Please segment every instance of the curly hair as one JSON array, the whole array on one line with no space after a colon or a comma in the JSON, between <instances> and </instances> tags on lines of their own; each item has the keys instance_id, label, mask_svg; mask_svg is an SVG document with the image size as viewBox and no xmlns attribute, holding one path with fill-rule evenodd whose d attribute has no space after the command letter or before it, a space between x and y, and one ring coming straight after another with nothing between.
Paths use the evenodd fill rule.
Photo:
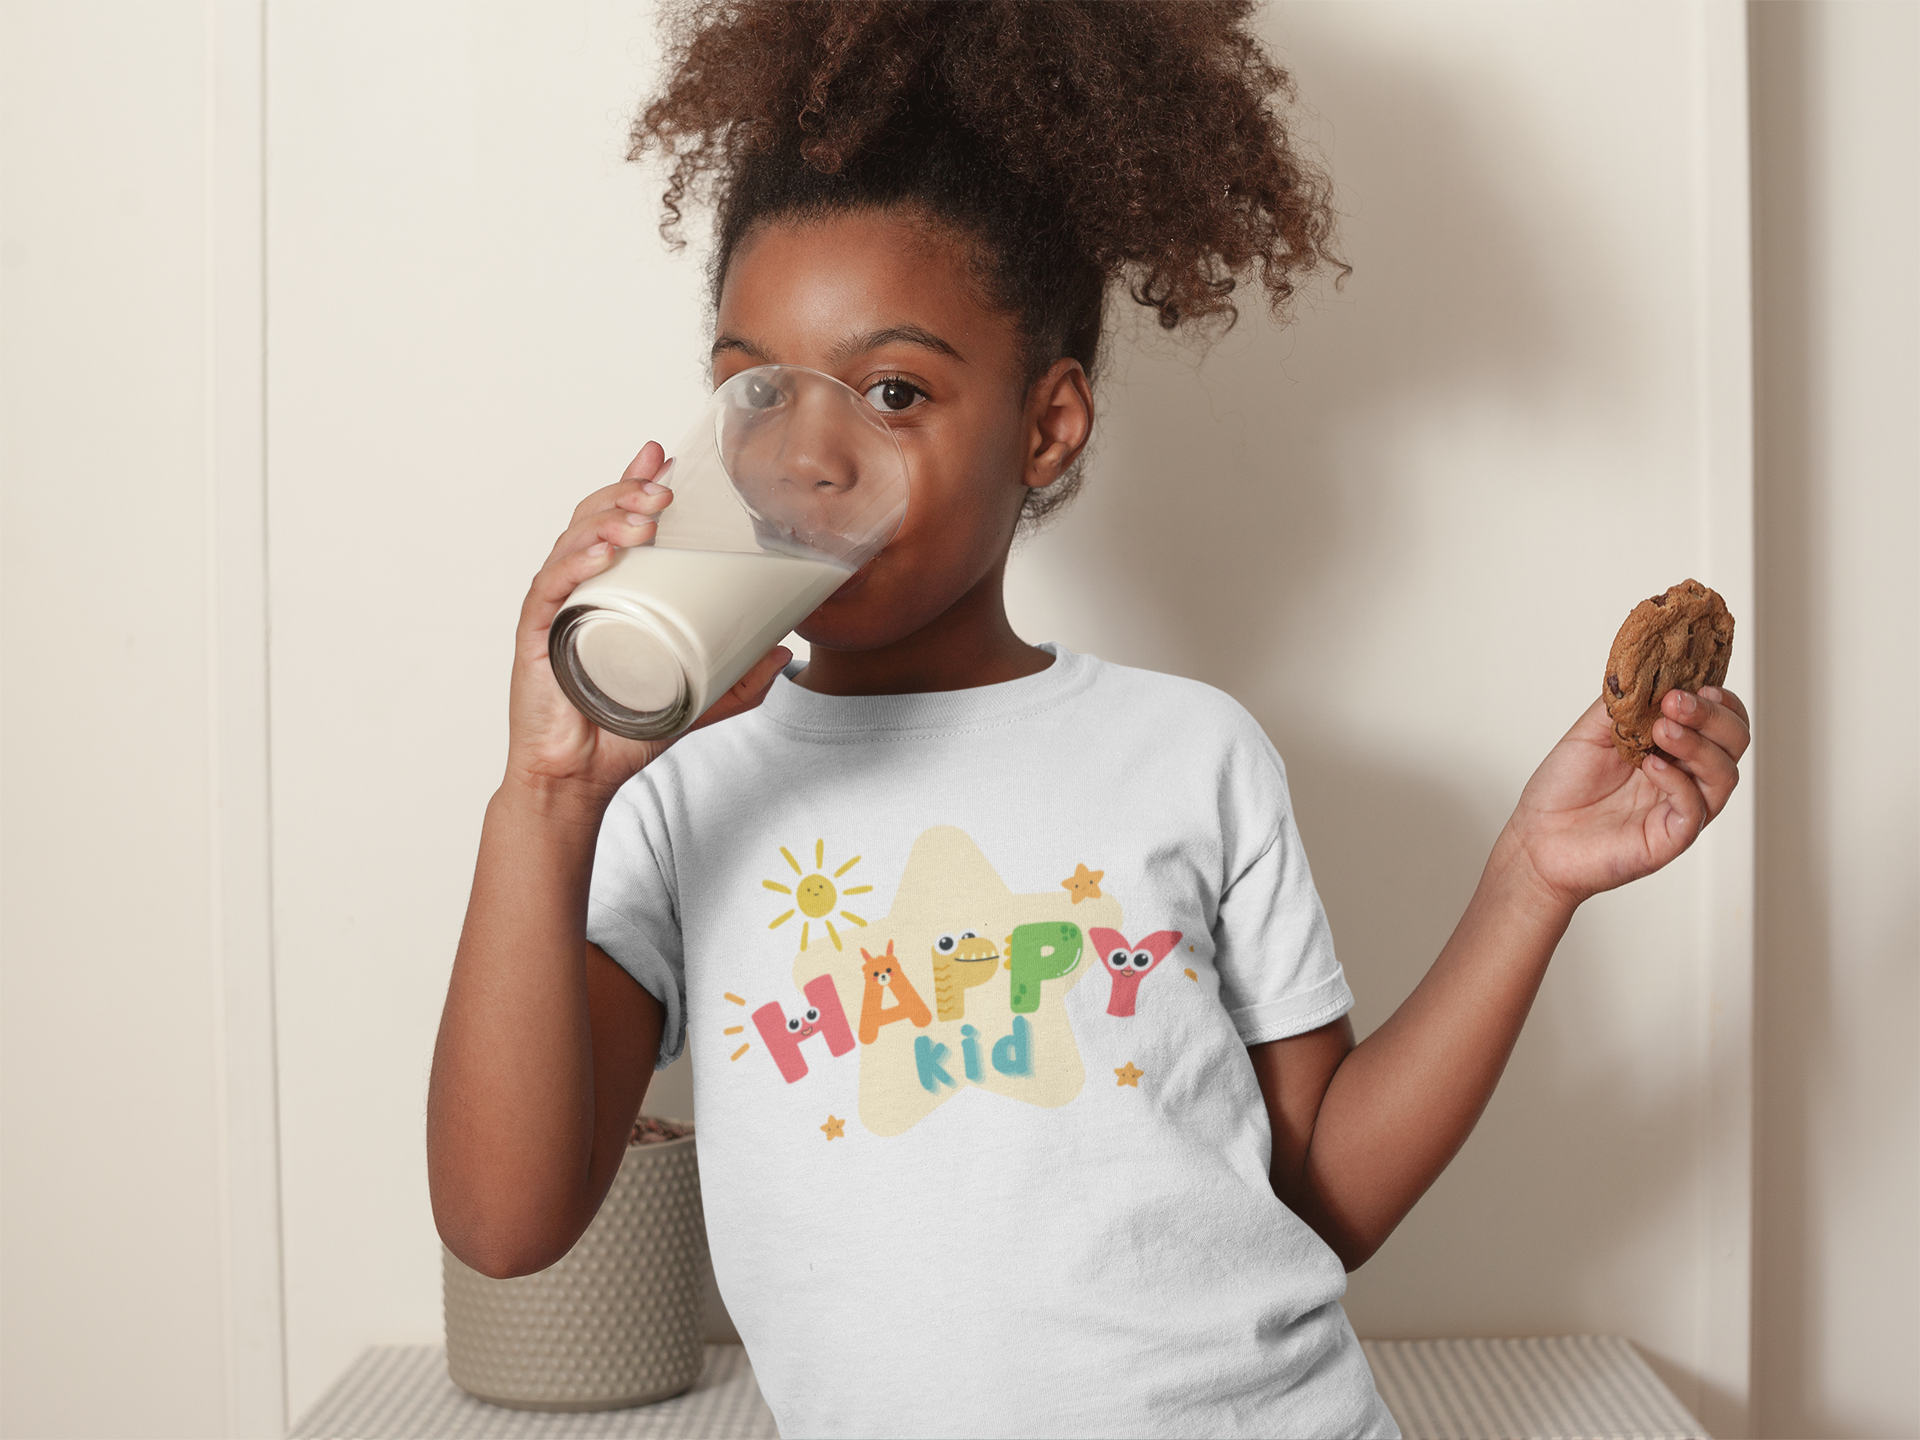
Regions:
<instances>
[{"instance_id":1,"label":"curly hair","mask_svg":"<svg viewBox=\"0 0 1920 1440\"><path fill-rule=\"evenodd\" d=\"M779 218L878 208L916 209L972 241L976 276L990 302L1015 318L1027 350L1023 389L1061 357L1075 358L1092 377L1100 357L1105 296L1115 280L1166 329L1233 325L1237 281L1256 273L1275 319L1286 320L1300 279L1324 267L1343 279L1349 269L1332 249L1331 181L1291 137L1282 114L1294 87L1250 31L1251 0L679 0L663 18L671 74L631 126L629 160L659 152L670 164L661 233L676 247L685 206L706 201L717 209L710 278L716 299L734 250L757 225ZM1023 519L1035 524L1079 488L1077 472L1030 497Z\"/></svg>"}]
</instances>

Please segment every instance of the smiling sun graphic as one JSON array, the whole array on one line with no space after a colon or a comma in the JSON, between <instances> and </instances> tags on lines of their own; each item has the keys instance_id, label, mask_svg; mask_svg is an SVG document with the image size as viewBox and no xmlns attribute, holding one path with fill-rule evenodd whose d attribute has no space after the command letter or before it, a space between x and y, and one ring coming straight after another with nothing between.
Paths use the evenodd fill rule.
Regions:
<instances>
[{"instance_id":1,"label":"smiling sun graphic","mask_svg":"<svg viewBox=\"0 0 1920 1440\"><path fill-rule=\"evenodd\" d=\"M771 921L768 928L775 930L799 913L803 917L799 947L803 951L808 947L811 922L818 920L823 924L835 948L843 949L840 934L829 917L842 897L867 893L873 888L869 885L854 885L837 891L835 882L858 864L862 857L856 854L833 871L831 879L825 872L825 840L816 840L813 870L807 871L788 848L782 846L780 852L798 879L793 886L771 879L762 882L766 889L793 897L794 904ZM837 912L842 919L863 927L869 922L845 908Z\"/></svg>"}]
</instances>

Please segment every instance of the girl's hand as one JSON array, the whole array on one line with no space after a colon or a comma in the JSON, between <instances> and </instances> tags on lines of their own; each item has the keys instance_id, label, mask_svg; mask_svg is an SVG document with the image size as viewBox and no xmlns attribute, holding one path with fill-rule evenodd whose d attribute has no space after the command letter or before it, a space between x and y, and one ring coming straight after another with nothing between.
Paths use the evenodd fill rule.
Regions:
<instances>
[{"instance_id":1,"label":"girl's hand","mask_svg":"<svg viewBox=\"0 0 1920 1440\"><path fill-rule=\"evenodd\" d=\"M510 728L507 782L540 791L573 790L599 801L664 751L673 741L633 741L602 730L573 707L553 677L548 652L549 629L575 587L610 566L621 549L650 542L657 528L656 518L672 500L671 490L653 481L667 458L660 444L649 441L616 484L597 491L582 501L530 587L517 626L509 710ZM792 653L777 646L701 716L696 728L756 706Z\"/></svg>"},{"instance_id":2,"label":"girl's hand","mask_svg":"<svg viewBox=\"0 0 1920 1440\"><path fill-rule=\"evenodd\" d=\"M1597 700L1552 751L1528 783L1507 829L1535 878L1569 911L1588 897L1657 871L1689 847L1727 802L1738 781L1738 763L1751 741L1747 709L1734 693L1715 687L1703 687L1697 696L1676 689L1664 696L1652 739L1673 761L1649 753L1637 767L1622 759L1613 747L1611 725L1604 703Z\"/></svg>"}]
</instances>

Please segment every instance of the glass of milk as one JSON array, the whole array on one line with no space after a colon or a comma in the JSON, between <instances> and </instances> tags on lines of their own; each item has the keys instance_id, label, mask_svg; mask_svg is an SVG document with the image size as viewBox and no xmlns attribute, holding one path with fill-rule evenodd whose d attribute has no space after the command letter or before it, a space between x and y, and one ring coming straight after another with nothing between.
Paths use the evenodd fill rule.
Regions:
<instances>
[{"instance_id":1,"label":"glass of milk","mask_svg":"<svg viewBox=\"0 0 1920 1440\"><path fill-rule=\"evenodd\" d=\"M884 547L897 531L907 509L908 477L904 456L890 427L864 397L828 374L797 366L767 365L740 372L717 389L704 413L657 479L674 491L651 543L623 550L607 570L576 587L550 629L549 652L555 678L574 705L602 728L633 739L663 739L684 731L757 660Z\"/></svg>"}]
</instances>

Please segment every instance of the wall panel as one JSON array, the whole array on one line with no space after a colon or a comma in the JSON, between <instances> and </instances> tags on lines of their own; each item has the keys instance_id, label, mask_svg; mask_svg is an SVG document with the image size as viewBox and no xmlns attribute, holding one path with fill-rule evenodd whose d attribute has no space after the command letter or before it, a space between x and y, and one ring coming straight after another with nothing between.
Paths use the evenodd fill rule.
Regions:
<instances>
[{"instance_id":1,"label":"wall panel","mask_svg":"<svg viewBox=\"0 0 1920 1440\"><path fill-rule=\"evenodd\" d=\"M187 3L46 3L0 9L0 142L5 219L0 248L0 449L5 475L1 548L0 815L4 815L4 989L0 997L0 1432L17 1436L207 1436L227 1431L219 1049L221 995L212 904L211 699L207 268L209 47L204 5Z\"/></svg>"},{"instance_id":2,"label":"wall panel","mask_svg":"<svg viewBox=\"0 0 1920 1440\"><path fill-rule=\"evenodd\" d=\"M1303 828L1368 1029L1411 987L1465 903L1482 857L1531 767L1592 697L1612 631L1635 599L1697 571L1753 625L1739 494L1714 486L1713 426L1744 423L1714 386L1709 223L1696 198L1721 165L1742 176L1737 12L1677 6L1278 6L1266 18L1343 188L1352 282L1313 298L1284 332L1253 312L1202 361L1122 322L1104 392L1104 430L1082 504L1015 558L1012 606L1025 633L1222 684L1254 709L1290 761ZM276 843L292 1384L296 1409L369 1340L432 1339L438 1328L436 1257L420 1156L423 1085L483 802L501 765L509 634L523 586L577 497L612 476L647 436L674 437L700 390L698 264L658 250L648 183L620 162L625 116L650 73L649 19L636 5L340 6L276 3L269 30L270 403ZM1734 1415L1744 1398L1744 1310L1712 1333L1710 1231L1744 1223L1745 1194L1716 1189L1714 1086L1745 1096L1744 1054L1715 1051L1703 927L1725 928L1706 877L1742 871L1748 813L1665 876L1591 905L1575 924L1502 1089L1467 1151L1351 1291L1355 1322L1377 1335L1616 1330L1632 1335L1693 1404ZM1734 16L1734 124L1713 129L1707 56Z\"/></svg>"},{"instance_id":3,"label":"wall panel","mask_svg":"<svg viewBox=\"0 0 1920 1440\"><path fill-rule=\"evenodd\" d=\"M1766 4L1753 9L1760 559L1764 575L1767 773L1760 791L1759 1239L1755 1305L1757 1434L1776 1436L1899 1436L1920 1433L1920 869L1920 772L1913 745L1920 690L1920 293L1912 264L1920 249L1920 106L1910 77L1920 53L1920 11L1911 5Z\"/></svg>"}]
</instances>

